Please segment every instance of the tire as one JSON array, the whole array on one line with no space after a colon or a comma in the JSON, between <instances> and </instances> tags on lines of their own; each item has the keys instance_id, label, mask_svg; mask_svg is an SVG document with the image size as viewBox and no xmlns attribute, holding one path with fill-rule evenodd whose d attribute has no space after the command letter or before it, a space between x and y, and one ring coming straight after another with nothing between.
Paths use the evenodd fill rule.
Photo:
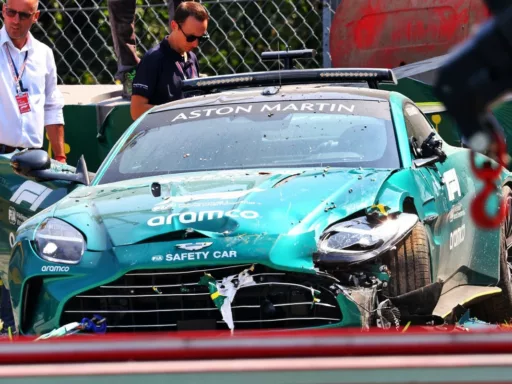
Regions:
<instances>
[{"instance_id":1,"label":"tire","mask_svg":"<svg viewBox=\"0 0 512 384\"><path fill-rule=\"evenodd\" d=\"M417 223L409 234L398 244L396 252L390 251L384 262L387 266L390 272L390 279L387 287L383 291L384 296L393 297L407 293L425 286L431 283L431 264L427 234L423 223Z\"/></svg>"},{"instance_id":2,"label":"tire","mask_svg":"<svg viewBox=\"0 0 512 384\"><path fill-rule=\"evenodd\" d=\"M502 188L503 197L506 199L507 211L506 219L501 223L500 240L500 260L499 265L500 271L498 287L502 288L502 293L491 297L477 304L470 309L470 316L491 323L501 323L506 322L510 323L512 319L512 284L511 271L509 264L512 260L512 245L507 248L507 243L512 244L512 190L507 186Z\"/></svg>"}]
</instances>

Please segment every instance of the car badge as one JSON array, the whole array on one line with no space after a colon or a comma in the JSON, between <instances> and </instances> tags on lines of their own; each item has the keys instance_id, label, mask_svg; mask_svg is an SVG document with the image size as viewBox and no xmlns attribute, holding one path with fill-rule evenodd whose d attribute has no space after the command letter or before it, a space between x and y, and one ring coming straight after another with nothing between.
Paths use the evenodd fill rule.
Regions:
<instances>
[{"instance_id":1,"label":"car badge","mask_svg":"<svg viewBox=\"0 0 512 384\"><path fill-rule=\"evenodd\" d=\"M197 243L193 243L177 244L176 247L180 249L192 251L195 251L203 249L208 247L212 245L214 243L212 242L201 242Z\"/></svg>"}]
</instances>

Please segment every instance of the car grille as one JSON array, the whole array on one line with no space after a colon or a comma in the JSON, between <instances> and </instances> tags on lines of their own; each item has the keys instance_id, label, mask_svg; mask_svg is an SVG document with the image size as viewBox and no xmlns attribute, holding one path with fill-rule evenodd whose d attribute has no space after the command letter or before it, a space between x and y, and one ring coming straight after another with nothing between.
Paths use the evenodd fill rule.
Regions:
<instances>
[{"instance_id":1,"label":"car grille","mask_svg":"<svg viewBox=\"0 0 512 384\"><path fill-rule=\"evenodd\" d=\"M219 310L215 306L206 287L198 284L199 280L205 273L209 273L219 282L225 277L238 274L252 265L243 265L205 269L141 270L128 273L117 280L82 293L69 300L66 304L60 321L61 325L80 320L84 317L91 317L96 314L106 318L109 332L150 331L163 331L187 329L228 329ZM264 329L281 328L292 329L323 326L340 322L342 317L339 306L334 294L330 289L333 281L327 277L312 274L292 273L275 270L256 264L251 274L257 284L243 287L238 290L232 303L232 311L235 329ZM318 300L314 300L313 289L318 291L314 294Z\"/></svg>"}]
</instances>

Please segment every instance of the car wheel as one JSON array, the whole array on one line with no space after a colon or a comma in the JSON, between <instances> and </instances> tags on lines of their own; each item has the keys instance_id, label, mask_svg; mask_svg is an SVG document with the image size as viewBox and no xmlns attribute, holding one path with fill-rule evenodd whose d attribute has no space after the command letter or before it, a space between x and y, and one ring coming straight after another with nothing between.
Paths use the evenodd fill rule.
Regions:
<instances>
[{"instance_id":1,"label":"car wheel","mask_svg":"<svg viewBox=\"0 0 512 384\"><path fill-rule=\"evenodd\" d=\"M429 247L426 229L422 223L417 223L412 230L397 246L396 251L391 251L384 260L390 272L390 279L388 285L383 291L384 296L394 297L423 287L431 283L431 275Z\"/></svg>"},{"instance_id":2,"label":"car wheel","mask_svg":"<svg viewBox=\"0 0 512 384\"><path fill-rule=\"evenodd\" d=\"M507 214L505 220L502 222L500 236L500 280L498 285L502 290L502 294L493 296L486 300L470 308L470 315L484 321L492 323L505 322L510 322L512 319L512 275L511 271L512 261L512 191L510 187L506 186L502 190L504 199L506 199Z\"/></svg>"}]
</instances>

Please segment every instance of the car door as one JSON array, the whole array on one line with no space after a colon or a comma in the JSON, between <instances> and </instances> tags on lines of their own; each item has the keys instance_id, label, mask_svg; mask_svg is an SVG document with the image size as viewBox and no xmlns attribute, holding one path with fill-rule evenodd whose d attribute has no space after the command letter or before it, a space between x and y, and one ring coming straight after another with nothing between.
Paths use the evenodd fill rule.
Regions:
<instances>
[{"instance_id":1,"label":"car door","mask_svg":"<svg viewBox=\"0 0 512 384\"><path fill-rule=\"evenodd\" d=\"M432 226L433 240L437 248L437 255L433 253L433 265L434 277L445 281L445 289L466 284L482 285L493 284L497 283L498 258L486 255L495 254L498 250L499 238L489 232L477 227L470 217L470 205L475 196L477 188L469 163L469 151L462 148L452 147L443 142L443 150L447 156L445 161L417 169L426 184L425 188L429 188L428 183L433 192L436 207L438 211L438 217ZM442 140L418 107L409 102L404 104L404 115L408 129L408 133L416 138L420 147L425 139L434 131L437 139Z\"/></svg>"},{"instance_id":2,"label":"car door","mask_svg":"<svg viewBox=\"0 0 512 384\"><path fill-rule=\"evenodd\" d=\"M440 277L447 280L447 289L453 286L462 285L496 285L499 278L499 229L491 230L482 228L475 224L471 216L470 210L477 193L482 189L483 184L475 178L470 165L470 150L462 148L445 146L447 157L446 161L437 165L439 170L443 174L444 189L451 205L451 209L447 218L449 231L446 235L446 240L441 250L444 256Z\"/></svg>"},{"instance_id":3,"label":"car door","mask_svg":"<svg viewBox=\"0 0 512 384\"><path fill-rule=\"evenodd\" d=\"M447 250L446 244L449 240L449 235L451 228L451 224L448 219L449 213L452 209L452 201L449 196L443 176L444 169L440 169L441 163L438 162L430 166L420 167L413 167L413 173L420 191L428 197L423 202L425 211L430 213L430 219L425 222L427 228L431 234L432 245L431 243L432 267L433 275L435 279L445 275L445 262ZM410 142L415 139L417 148L420 148L424 142L434 130L417 106L410 102L404 102L403 111L408 135ZM411 154L414 160L422 158L413 148L411 143Z\"/></svg>"}]
</instances>

